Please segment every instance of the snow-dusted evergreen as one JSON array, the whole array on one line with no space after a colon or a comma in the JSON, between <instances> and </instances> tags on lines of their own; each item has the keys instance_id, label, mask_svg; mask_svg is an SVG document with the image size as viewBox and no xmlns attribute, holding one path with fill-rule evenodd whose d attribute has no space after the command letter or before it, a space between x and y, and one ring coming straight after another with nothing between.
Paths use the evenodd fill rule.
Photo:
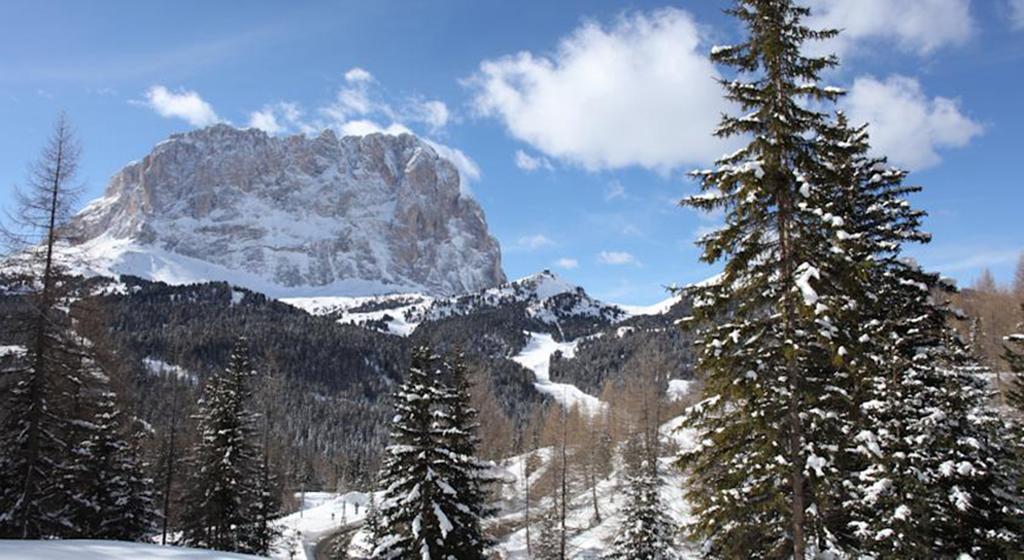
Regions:
<instances>
[{"instance_id":1,"label":"snow-dusted evergreen","mask_svg":"<svg viewBox=\"0 0 1024 560\"><path fill-rule=\"evenodd\" d=\"M190 546L240 552L255 552L261 548L260 536L261 522L258 505L263 503L264 487L254 414L251 410L254 372L249 360L248 341L240 339L233 350L228 367L208 380L199 403L198 424L198 439L188 459L190 472L185 498L181 543Z\"/></svg>"},{"instance_id":2,"label":"snow-dusted evergreen","mask_svg":"<svg viewBox=\"0 0 1024 560\"><path fill-rule=\"evenodd\" d=\"M717 135L750 137L749 144L718 161L716 168L695 173L702 184L702 193L685 199L683 204L703 211L725 211L725 226L699 240L704 262L725 262L719 280L690 288L698 332L698 369L704 377L705 400L691 411L687 424L698 431L701 445L682 456L682 466L692 473L689 493L697 520L691 532L711 557L805 557L808 551L832 547L831 538L821 530L825 505L813 489L829 484L836 458L836 437L842 433L841 421L828 413L840 406L844 395L831 389L840 350L831 342L836 330L834 310L842 305L841 283L831 277L832 240L843 225L823 208L832 194L828 185L814 185L811 178L819 158L813 135L827 117L809 106L838 97L840 90L819 85L819 73L836 64L832 57L815 58L802 55L807 42L832 36L834 32L809 30L801 21L809 12L787 0L740 0L728 11L745 25L750 36L744 44L713 48L712 60L733 67L742 76L724 83L726 96L745 111L745 115L724 117Z\"/></svg>"},{"instance_id":3,"label":"snow-dusted evergreen","mask_svg":"<svg viewBox=\"0 0 1024 560\"><path fill-rule=\"evenodd\" d=\"M696 320L715 320L701 331L699 368L705 375L705 399L691 410L687 423L700 432L700 446L681 458L695 485L688 491L698 518L692 530L710 557L805 557L810 554L844 557L1005 557L1019 541L1019 508L1012 502L1011 455L1004 427L989 404L985 373L949 324L954 317L944 301L952 288L901 257L902 244L929 240L920 229L921 215L904 198L920 189L902 185L906 173L887 166L884 159L870 157L866 128L852 127L841 113L831 120L811 109L843 92L817 85L819 71L836 63L833 59L801 57L803 42L833 35L809 30L799 22L810 13L786 0L741 0L731 12L749 27L748 43L714 49L711 57L744 73L745 79L726 82L727 95L749 112L743 117L725 117L719 135L748 134L752 139L746 147L720 160L716 169L698 173L705 192L684 202L703 210L725 209L726 226L702 239L705 260L726 262L719 281L692 288Z\"/></svg>"},{"instance_id":4,"label":"snow-dusted evergreen","mask_svg":"<svg viewBox=\"0 0 1024 560\"><path fill-rule=\"evenodd\" d=\"M19 189L13 222L0 229L4 243L13 251L20 251L20 265L16 270L26 294L26 304L13 314L3 317L5 328L18 334L26 349L3 374L6 387L0 409L0 538L38 538L82 534L88 530L74 510L79 501L95 499L95 492L124 491L103 485L90 496L80 494L87 490L70 484L86 449L101 442L92 436L116 438L113 433L99 435L93 422L91 400L98 379L88 343L77 334L70 310L77 284L54 258L54 247L66 238L65 227L76 197L75 177L80 149L69 121L61 114L38 162L32 167L26 189ZM133 538L138 536L138 531L126 528ZM104 408L105 413L114 414L113 408ZM111 514L125 514L121 508ZM109 482L126 483L120 478Z\"/></svg>"},{"instance_id":5,"label":"snow-dusted evergreen","mask_svg":"<svg viewBox=\"0 0 1024 560\"><path fill-rule=\"evenodd\" d=\"M675 560L679 558L678 547L675 536L679 529L666 512L660 496L661 487L663 482L656 469L656 463L643 462L629 478L627 485L627 502L622 514L623 518L617 535L606 558L617 560Z\"/></svg>"},{"instance_id":6,"label":"snow-dusted evergreen","mask_svg":"<svg viewBox=\"0 0 1024 560\"><path fill-rule=\"evenodd\" d=\"M920 188L902 185L906 172L888 167L884 159L868 157L869 144L865 127L852 128L841 113L834 123L818 131L822 162L816 180L839 188L827 210L845 223L836 245L843 249L836 273L851 299L838 313L840 320L837 341L843 345L842 375L837 384L849 397L850 406L829 411L836 416L848 415L844 428L856 445L843 446L839 456L837 484L829 488L831 503L838 506L828 528L845 550L883 557L966 554L997 557L1009 551L1008 542L1015 538L1015 506L1006 499L1012 488L1006 473L1012 470L1012 454L1005 442L1005 429L988 403L989 391L983 370L950 326L955 317L944 302L953 288L901 257L903 243L928 241L930 237L920 229L923 213L913 208L905 198Z\"/></svg>"},{"instance_id":7,"label":"snow-dusted evergreen","mask_svg":"<svg viewBox=\"0 0 1024 560\"><path fill-rule=\"evenodd\" d=\"M426 347L414 349L408 376L394 396L396 413L393 422L392 441L388 449L380 481L384 494L380 509L384 528L373 558L472 559L483 557L485 543L480 530L480 516L485 512L479 485L479 464L472 454L475 447L473 411L469 408L465 382L460 382L453 388L444 384L442 380L448 366ZM460 359L455 367L456 378L464 377Z\"/></svg>"},{"instance_id":8,"label":"snow-dusted evergreen","mask_svg":"<svg viewBox=\"0 0 1024 560\"><path fill-rule=\"evenodd\" d=\"M89 396L94 413L91 423L81 422L75 433L87 435L71 448L72 460L62 482L65 498L68 502L67 516L70 526L64 535L68 537L133 541L141 541L153 532L156 515L152 480L146 474L147 465L142 461L138 442L129 440L127 427L118 408L115 394L102 386L97 394Z\"/></svg>"},{"instance_id":9,"label":"snow-dusted evergreen","mask_svg":"<svg viewBox=\"0 0 1024 560\"><path fill-rule=\"evenodd\" d=\"M483 533L481 521L493 513L486 504L488 498L485 485L493 482L488 473L491 465L476 458L479 445L477 411L471 404L471 389L464 357L461 353L456 353L447 360L447 375L450 385L444 388L443 409L437 413L443 426L445 442L451 453L448 458L453 464L449 485L458 495L450 497L457 499L455 514L450 520L454 526L450 540L454 543L453 557L466 560L483 559L485 550L490 544Z\"/></svg>"},{"instance_id":10,"label":"snow-dusted evergreen","mask_svg":"<svg viewBox=\"0 0 1024 560\"><path fill-rule=\"evenodd\" d=\"M385 533L385 527L383 526L382 517L377 502L376 493L370 491L367 506L366 515L363 528L366 535L366 548L371 552L377 549Z\"/></svg>"}]
</instances>

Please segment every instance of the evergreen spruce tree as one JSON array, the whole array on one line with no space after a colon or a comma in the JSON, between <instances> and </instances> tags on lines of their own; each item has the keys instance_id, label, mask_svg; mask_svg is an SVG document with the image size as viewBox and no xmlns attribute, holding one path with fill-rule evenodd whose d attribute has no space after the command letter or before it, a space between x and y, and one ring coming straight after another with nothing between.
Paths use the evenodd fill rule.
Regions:
<instances>
[{"instance_id":1,"label":"evergreen spruce tree","mask_svg":"<svg viewBox=\"0 0 1024 560\"><path fill-rule=\"evenodd\" d=\"M152 484L144 472L145 465L139 458L138 449L124 437L125 429L114 393L104 389L94 396L94 418L78 432L89 435L72 449L73 460L63 481L68 508L68 528L64 536L79 538L140 541L153 531L155 517Z\"/></svg>"},{"instance_id":2,"label":"evergreen spruce tree","mask_svg":"<svg viewBox=\"0 0 1024 560\"><path fill-rule=\"evenodd\" d=\"M441 385L440 378L444 373L439 360L427 347L414 349L409 374L394 396L396 414L393 421L392 435L381 477L384 498L380 506L386 532L372 557L385 559L402 558L442 559L464 554L470 557L480 551L463 549L467 545L454 523L463 518L472 518L473 512L462 501L463 484L469 475L451 446L453 442L448 436L451 420L446 406L451 390Z\"/></svg>"},{"instance_id":3,"label":"evergreen spruce tree","mask_svg":"<svg viewBox=\"0 0 1024 560\"><path fill-rule=\"evenodd\" d=\"M684 199L683 204L703 211L724 210L725 226L699 240L705 262L724 261L724 271L715 281L687 289L694 300L694 323L699 326L697 368L704 376L705 399L687 415L687 425L698 432L701 445L681 456L681 464L691 475L688 494L697 518L690 532L711 557L804 558L810 553L824 553L836 546L834 537L823 529L829 489L836 486L839 443L847 427L845 417L829 413L847 406L845 394L835 387L841 348L835 344L835 313L848 298L830 273L838 268L832 244L843 224L823 208L834 195L831 186L813 184L819 158L813 134L827 119L804 101L834 100L842 91L819 86L819 73L837 62L831 57L804 57L806 42L832 37L835 31L813 31L801 23L810 12L788 0L739 0L728 12L744 23L750 35L744 44L713 48L712 60L732 67L743 76L723 83L727 97L747 112L741 116L725 116L716 135L750 137L748 145L719 160L715 169L694 173L702 184L702 194Z\"/></svg>"},{"instance_id":4,"label":"evergreen spruce tree","mask_svg":"<svg viewBox=\"0 0 1024 560\"><path fill-rule=\"evenodd\" d=\"M272 401L277 395L269 392L279 389L281 380L278 376L263 380L259 396L262 410L261 419L262 434L259 449L260 459L258 479L255 484L256 500L252 505L253 527L251 551L268 557L273 550L274 544L282 535L282 528L274 523L275 519L285 514L281 500L282 492L279 479L271 458L271 438L274 420Z\"/></svg>"},{"instance_id":5,"label":"evergreen spruce tree","mask_svg":"<svg viewBox=\"0 0 1024 560\"><path fill-rule=\"evenodd\" d=\"M129 491L126 501L121 505L121 519L119 540L143 541L148 539L156 530L160 517L157 507L157 499L155 481L149 475L152 466L146 462L143 444L146 434L142 429L129 430L127 451L125 457L127 486Z\"/></svg>"},{"instance_id":6,"label":"evergreen spruce tree","mask_svg":"<svg viewBox=\"0 0 1024 560\"><path fill-rule=\"evenodd\" d=\"M249 410L251 395L250 381L254 374L249 362L246 339L240 339L233 350L228 367L208 380L199 404L198 422L199 438L189 458L191 471L185 496L181 543L185 545L226 551L251 552L257 548L255 528L258 524L256 505L261 503L259 455L256 443L254 414Z\"/></svg>"},{"instance_id":7,"label":"evergreen spruce tree","mask_svg":"<svg viewBox=\"0 0 1024 560\"><path fill-rule=\"evenodd\" d=\"M443 436L447 447L451 452L449 459L455 466L452 470L451 489L457 493L455 514L451 519L454 529L451 538L453 549L452 556L461 560L473 560L485 558L484 551L490 544L483 533L480 521L493 513L486 505L487 497L484 486L495 481L488 473L490 465L476 457L479 444L477 412L470 404L471 396L469 379L463 354L456 352L446 364L451 385L446 392L444 405L439 414L444 430Z\"/></svg>"},{"instance_id":8,"label":"evergreen spruce tree","mask_svg":"<svg viewBox=\"0 0 1024 560\"><path fill-rule=\"evenodd\" d=\"M385 533L385 527L383 526L381 513L378 507L375 492L370 492L365 519L364 521L363 530L366 535L366 548L369 554L373 553L381 543L383 537Z\"/></svg>"},{"instance_id":9,"label":"evergreen spruce tree","mask_svg":"<svg viewBox=\"0 0 1024 560\"><path fill-rule=\"evenodd\" d=\"M1013 507L1007 500L1009 483L1005 476L1011 456L1002 441L1003 428L988 405L983 370L949 326L954 317L941 298L951 289L900 256L903 243L928 241L930 237L919 229L923 214L906 202L906 196L921 189L902 185L906 172L888 167L884 158L869 158L866 127L852 128L841 113L835 123L820 127L818 138L820 163L814 181L832 185L837 194L824 208L844 224L835 243L843 258L832 261L832 277L841 280L848 301L836 312L839 326L836 342L843 346L840 388L849 396L850 406L830 411L835 415L848 416L853 445L845 445L837 456L838 484L828 488L831 504L842 506L826 516L827 528L846 551L885 557L919 557L970 554L999 558L1014 534Z\"/></svg>"},{"instance_id":10,"label":"evergreen spruce tree","mask_svg":"<svg viewBox=\"0 0 1024 560\"><path fill-rule=\"evenodd\" d=\"M676 529L674 522L666 513L660 497L660 489L662 481L656 470L655 465L644 462L637 471L629 477L626 495L626 503L617 535L606 558L618 560L674 560L679 558L674 536Z\"/></svg>"}]
</instances>

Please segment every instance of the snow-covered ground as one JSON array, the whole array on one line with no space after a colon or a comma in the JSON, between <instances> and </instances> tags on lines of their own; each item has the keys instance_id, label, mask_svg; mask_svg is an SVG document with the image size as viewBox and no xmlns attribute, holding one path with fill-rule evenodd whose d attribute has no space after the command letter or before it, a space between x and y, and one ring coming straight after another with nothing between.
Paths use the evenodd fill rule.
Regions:
<instances>
[{"instance_id":1,"label":"snow-covered ground","mask_svg":"<svg viewBox=\"0 0 1024 560\"><path fill-rule=\"evenodd\" d=\"M301 297L280 299L285 303L304 310L313 315L339 314L338 323L359 325L367 322L374 323L386 319L388 332L400 336L409 336L421 322L424 315L436 299L418 292L392 295L361 297ZM370 305L376 305L387 308L372 311L354 311Z\"/></svg>"},{"instance_id":2,"label":"snow-covered ground","mask_svg":"<svg viewBox=\"0 0 1024 560\"><path fill-rule=\"evenodd\" d=\"M0 540L0 560L141 560L148 559L171 560L253 560L260 557L254 556L207 550L114 541L90 540L52 540L42 541Z\"/></svg>"},{"instance_id":3,"label":"snow-covered ground","mask_svg":"<svg viewBox=\"0 0 1024 560\"><path fill-rule=\"evenodd\" d=\"M621 512L625 504L624 475L618 470L597 484L598 507L601 514L601 522L594 522L592 495L587 487L569 500L570 508L567 519L572 535L569 541L569 559L596 559L602 556L621 529ZM659 461L663 482L661 497L667 513L680 526L693 521L683 493L685 482L683 475L674 468L673 457L662 457ZM522 486L522 457L515 457L501 463L506 472L505 479L513 479L503 487L503 503L508 505L499 516L499 521L521 520L523 516L521 500ZM497 549L500 558L508 560L527 560L526 531L522 526L499 542ZM679 429L681 418L663 424L661 431L664 438L673 440L682 449L692 448L695 442L692 432ZM530 484L535 483L543 473L551 459L551 449L538 450L540 465L529 479ZM684 560L700 558L692 545L680 541L679 546ZM534 516L544 504L534 504ZM536 539L538 533L534 532L531 538Z\"/></svg>"},{"instance_id":4,"label":"snow-covered ground","mask_svg":"<svg viewBox=\"0 0 1024 560\"><path fill-rule=\"evenodd\" d=\"M549 395L562 405L569 408L577 406L591 414L599 412L605 406L598 398L588 394L573 385L565 383L555 383L550 380L550 358L554 353L559 351L567 358L573 358L578 341L566 342L556 342L550 334L526 332L530 339L521 352L511 359L524 367L533 371L536 377L535 387L542 393Z\"/></svg>"},{"instance_id":5,"label":"snow-covered ground","mask_svg":"<svg viewBox=\"0 0 1024 560\"><path fill-rule=\"evenodd\" d=\"M284 532L277 551L273 554L273 558L303 560L313 560L313 550L320 540L343 528L356 526L362 523L366 513L369 495L361 492L352 492L341 494L325 492L307 492L302 499L304 507L299 511L282 518L277 522Z\"/></svg>"}]
</instances>

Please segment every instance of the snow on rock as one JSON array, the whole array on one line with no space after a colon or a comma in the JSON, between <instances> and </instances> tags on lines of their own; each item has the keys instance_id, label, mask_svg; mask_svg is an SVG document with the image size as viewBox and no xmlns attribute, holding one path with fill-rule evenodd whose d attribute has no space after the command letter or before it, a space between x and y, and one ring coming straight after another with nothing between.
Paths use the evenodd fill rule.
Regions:
<instances>
[{"instance_id":1,"label":"snow on rock","mask_svg":"<svg viewBox=\"0 0 1024 560\"><path fill-rule=\"evenodd\" d=\"M20 540L0 540L0 560L135 560L148 558L166 560L244 560L261 558L255 556L208 550L115 541L91 540L48 540L42 541Z\"/></svg>"},{"instance_id":2,"label":"snow on rock","mask_svg":"<svg viewBox=\"0 0 1024 560\"><path fill-rule=\"evenodd\" d=\"M612 324L634 316L618 305L606 304L589 296L582 288L567 281L552 272L546 270L541 272L491 288L449 297L436 297L420 293L404 293L365 297L305 297L283 298L283 302L305 310L311 314L336 316L339 322L359 325L402 336L408 336L423 322L467 315L488 309L521 305L527 317L559 330L559 322L581 318Z\"/></svg>"},{"instance_id":3,"label":"snow on rock","mask_svg":"<svg viewBox=\"0 0 1024 560\"><path fill-rule=\"evenodd\" d=\"M218 125L171 136L139 161L128 164L111 178L103 197L90 203L73 219L70 227L81 243L64 251L84 253L93 265L80 273L109 275L130 274L174 284L219 280L253 289L275 297L322 295L367 295L415 291L446 295L492 287L504 281L498 243L489 233L480 205L461 192L459 175L454 165L416 136L376 134L340 137L327 130L317 136L272 137L261 131Z\"/></svg>"},{"instance_id":4,"label":"snow on rock","mask_svg":"<svg viewBox=\"0 0 1024 560\"><path fill-rule=\"evenodd\" d=\"M682 295L673 295L673 296L651 305L644 306L620 304L615 304L631 316L658 315L663 315L669 312L671 308L682 300Z\"/></svg>"},{"instance_id":5,"label":"snow on rock","mask_svg":"<svg viewBox=\"0 0 1024 560\"><path fill-rule=\"evenodd\" d=\"M555 341L551 334L527 332L529 339L527 344L520 353L513 357L513 361L534 372L536 379L534 385L537 390L552 397L563 406L569 408L578 406L589 414L595 414L601 411L604 405L598 398L588 394L573 385L564 383L555 383L550 380L550 358L556 352L560 352L565 358L573 358L578 341L564 343Z\"/></svg>"},{"instance_id":6,"label":"snow on rock","mask_svg":"<svg viewBox=\"0 0 1024 560\"><path fill-rule=\"evenodd\" d=\"M583 317L601 319L611 322L621 321L630 315L618 306L603 303L589 296L582 288L567 281L548 269L535 274L491 288L474 293L436 300L425 312L423 320L437 320L452 316L463 315L484 308L505 306L520 303L525 304L527 316L546 324L555 325L562 319L572 317Z\"/></svg>"}]
</instances>

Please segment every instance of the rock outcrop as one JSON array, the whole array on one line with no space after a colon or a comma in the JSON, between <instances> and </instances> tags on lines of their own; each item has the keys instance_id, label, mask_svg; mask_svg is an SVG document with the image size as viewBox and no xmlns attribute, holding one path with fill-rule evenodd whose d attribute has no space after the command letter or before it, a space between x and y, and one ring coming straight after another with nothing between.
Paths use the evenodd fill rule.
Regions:
<instances>
[{"instance_id":1,"label":"rock outcrop","mask_svg":"<svg viewBox=\"0 0 1024 560\"><path fill-rule=\"evenodd\" d=\"M175 284L220 279L275 295L358 295L415 291L442 296L488 288L504 282L498 242L489 234L483 212L474 200L461 192L457 169L414 135L375 135L338 137L329 129L316 136L273 137L255 129L239 129L222 124L170 137L141 160L129 164L113 176L103 198L93 201L74 218L71 226L94 273L130 274Z\"/></svg>"}]
</instances>

